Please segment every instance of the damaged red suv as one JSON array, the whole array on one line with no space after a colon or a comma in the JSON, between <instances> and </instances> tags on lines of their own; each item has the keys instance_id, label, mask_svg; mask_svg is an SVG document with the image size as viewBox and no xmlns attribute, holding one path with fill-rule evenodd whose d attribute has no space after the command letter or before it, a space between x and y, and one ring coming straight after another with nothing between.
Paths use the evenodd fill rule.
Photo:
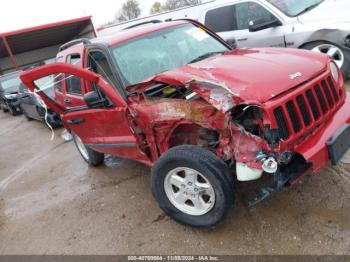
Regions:
<instances>
[{"instance_id":1,"label":"damaged red suv","mask_svg":"<svg viewBox=\"0 0 350 262\"><path fill-rule=\"evenodd\" d=\"M198 227L210 227L221 221L233 205L235 192L234 181L248 181L257 180L263 176L271 176L272 185L261 190L249 203L254 205L280 189L297 181L304 174L316 174L328 164L336 164L350 147L350 102L345 91L343 78L335 63L325 55L300 50L276 49L233 49L213 32L195 21L182 20L146 25L122 31L112 36L90 40L76 40L61 47L57 59L60 63L50 64L22 74L21 78L30 90L36 92L50 108L61 115L65 126L73 135L76 146L85 161L94 166L103 164L105 154L136 160L151 167L151 185L154 196L165 213L180 223ZM49 76L51 80L44 83L40 80Z\"/></svg>"}]
</instances>

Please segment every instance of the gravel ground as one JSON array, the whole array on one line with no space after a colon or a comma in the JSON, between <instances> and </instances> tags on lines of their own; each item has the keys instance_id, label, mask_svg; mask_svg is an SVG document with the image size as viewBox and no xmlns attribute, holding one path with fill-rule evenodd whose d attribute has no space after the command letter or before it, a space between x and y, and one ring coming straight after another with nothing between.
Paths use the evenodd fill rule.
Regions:
<instances>
[{"instance_id":1,"label":"gravel ground","mask_svg":"<svg viewBox=\"0 0 350 262\"><path fill-rule=\"evenodd\" d=\"M107 158L105 166L98 168L89 168L83 161L72 143L65 143L60 136L62 130L57 130L54 140L50 141L51 132L40 123L35 121L27 122L24 117L13 117L0 112L0 254L130 254L134 253L143 254L294 254L350 254L350 152L346 155L338 167L328 167L315 177L305 177L299 185L286 189L253 208L247 208L246 197L256 186L256 182L240 185L235 208L231 212L222 225L210 230L198 230L178 225L162 213L152 196L149 187L149 168L131 161Z\"/></svg>"}]
</instances>

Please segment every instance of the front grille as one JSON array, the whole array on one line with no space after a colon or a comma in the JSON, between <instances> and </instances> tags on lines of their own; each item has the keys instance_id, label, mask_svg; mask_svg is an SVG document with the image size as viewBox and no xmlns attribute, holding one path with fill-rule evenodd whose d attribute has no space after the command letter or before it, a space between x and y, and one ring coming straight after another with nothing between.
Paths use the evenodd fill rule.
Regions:
<instances>
[{"instance_id":1,"label":"front grille","mask_svg":"<svg viewBox=\"0 0 350 262\"><path fill-rule=\"evenodd\" d=\"M286 105L289 116L290 116L294 131L296 134L299 130L300 132L301 127L300 122L299 123L298 118L296 110L293 102L291 101L289 101Z\"/></svg>"},{"instance_id":2,"label":"front grille","mask_svg":"<svg viewBox=\"0 0 350 262\"><path fill-rule=\"evenodd\" d=\"M274 109L273 113L278 127L280 138L286 140L294 134L297 134L305 128L309 127L323 116L336 107L340 99L335 86L330 76L317 83L312 87L307 89L294 97L282 105Z\"/></svg>"},{"instance_id":3,"label":"front grille","mask_svg":"<svg viewBox=\"0 0 350 262\"><path fill-rule=\"evenodd\" d=\"M336 87L335 87L333 82L330 76L329 78L328 76L327 81L332 93L335 100L337 103L339 100L339 96L336 90Z\"/></svg>"},{"instance_id":4,"label":"front grille","mask_svg":"<svg viewBox=\"0 0 350 262\"><path fill-rule=\"evenodd\" d=\"M306 95L308 102L310 105L314 119L317 120L319 119L320 115L319 111L316 105L316 102L311 90L308 90L306 93Z\"/></svg>"},{"instance_id":5,"label":"front grille","mask_svg":"<svg viewBox=\"0 0 350 262\"><path fill-rule=\"evenodd\" d=\"M304 122L305 126L308 126L311 122L307 107L304 99L302 95L299 95L297 98L297 102Z\"/></svg>"},{"instance_id":6,"label":"front grille","mask_svg":"<svg viewBox=\"0 0 350 262\"><path fill-rule=\"evenodd\" d=\"M326 114L327 110L325 99L323 95L319 85L318 85L316 86L315 87L315 92L317 96L318 100L318 101L320 104L321 108L324 114L325 112Z\"/></svg>"},{"instance_id":7,"label":"front grille","mask_svg":"<svg viewBox=\"0 0 350 262\"><path fill-rule=\"evenodd\" d=\"M279 130L279 134L281 139L286 139L289 137L289 133L286 121L284 116L283 113L282 107L279 107L275 109L274 112L275 117L278 124Z\"/></svg>"}]
</instances>

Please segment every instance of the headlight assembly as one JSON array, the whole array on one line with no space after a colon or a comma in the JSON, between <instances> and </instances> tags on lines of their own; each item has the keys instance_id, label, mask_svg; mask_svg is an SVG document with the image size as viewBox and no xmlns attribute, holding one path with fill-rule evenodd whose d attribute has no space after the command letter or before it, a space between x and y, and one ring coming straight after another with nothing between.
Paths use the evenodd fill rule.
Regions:
<instances>
[{"instance_id":1,"label":"headlight assembly","mask_svg":"<svg viewBox=\"0 0 350 262\"><path fill-rule=\"evenodd\" d=\"M339 70L337 65L333 62L331 62L330 65L331 73L333 78L337 83L339 80Z\"/></svg>"}]
</instances>

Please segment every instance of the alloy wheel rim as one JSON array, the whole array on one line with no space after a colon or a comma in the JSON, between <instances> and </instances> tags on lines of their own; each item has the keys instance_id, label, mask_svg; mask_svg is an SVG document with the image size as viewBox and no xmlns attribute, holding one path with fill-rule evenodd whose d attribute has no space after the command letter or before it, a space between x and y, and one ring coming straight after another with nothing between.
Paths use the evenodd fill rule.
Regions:
<instances>
[{"instance_id":1,"label":"alloy wheel rim","mask_svg":"<svg viewBox=\"0 0 350 262\"><path fill-rule=\"evenodd\" d=\"M330 58L332 58L339 68L340 68L343 66L344 62L344 55L342 50L338 47L334 45L328 44L323 44L313 48L312 51L316 51L315 52L327 54Z\"/></svg>"},{"instance_id":2,"label":"alloy wheel rim","mask_svg":"<svg viewBox=\"0 0 350 262\"><path fill-rule=\"evenodd\" d=\"M86 147L80 138L81 137L79 137L75 135L74 135L76 142L76 146L77 144L78 149L83 156L86 160L89 160L89 157Z\"/></svg>"},{"instance_id":3,"label":"alloy wheel rim","mask_svg":"<svg viewBox=\"0 0 350 262\"><path fill-rule=\"evenodd\" d=\"M166 176L164 182L164 186L165 192L170 202L178 209L182 212L189 215L198 216L204 215L214 208L215 202L215 193L213 187L209 181L204 175L197 171L193 169L184 167L180 167L170 171Z\"/></svg>"}]
</instances>

